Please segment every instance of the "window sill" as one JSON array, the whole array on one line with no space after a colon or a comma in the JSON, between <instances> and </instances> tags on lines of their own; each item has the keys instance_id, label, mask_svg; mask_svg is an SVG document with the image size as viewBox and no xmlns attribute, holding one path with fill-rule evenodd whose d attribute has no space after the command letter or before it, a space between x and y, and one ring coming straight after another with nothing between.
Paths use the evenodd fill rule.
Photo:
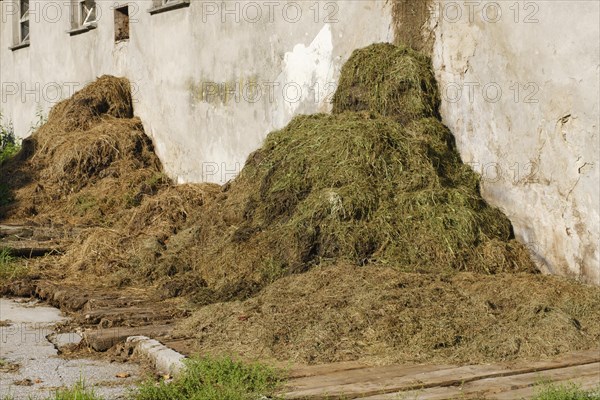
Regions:
<instances>
[{"instance_id":1,"label":"window sill","mask_svg":"<svg viewBox=\"0 0 600 400\"><path fill-rule=\"evenodd\" d=\"M158 14L164 12L182 8L187 7L191 4L189 0L180 0L180 1L167 4L155 7L148 10L148 12L152 15Z\"/></svg>"},{"instance_id":2,"label":"window sill","mask_svg":"<svg viewBox=\"0 0 600 400\"><path fill-rule=\"evenodd\" d=\"M12 51L15 51L21 49L26 48L30 46L30 42L29 41L25 41L25 42L20 43L13 46L11 46L8 48Z\"/></svg>"},{"instance_id":3,"label":"window sill","mask_svg":"<svg viewBox=\"0 0 600 400\"><path fill-rule=\"evenodd\" d=\"M87 25L75 28L68 31L66 32L71 36L72 36L84 33L97 28L97 24L96 23L92 23Z\"/></svg>"}]
</instances>

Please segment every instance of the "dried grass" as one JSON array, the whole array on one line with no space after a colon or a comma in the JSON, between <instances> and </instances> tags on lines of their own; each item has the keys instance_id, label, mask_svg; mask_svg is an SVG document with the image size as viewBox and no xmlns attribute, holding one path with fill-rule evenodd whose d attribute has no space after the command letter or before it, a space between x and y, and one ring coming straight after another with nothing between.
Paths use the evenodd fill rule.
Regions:
<instances>
[{"instance_id":1,"label":"dried grass","mask_svg":"<svg viewBox=\"0 0 600 400\"><path fill-rule=\"evenodd\" d=\"M482 275L473 273L441 274L402 273L392 268L374 266L362 267L339 264L317 267L304 274L285 277L270 285L258 295L248 300L214 304L204 307L180 326L180 332L194 335L199 353L228 354L234 351L249 359L270 359L306 363L322 363L356 360L379 364L415 362L471 363L551 357L567 351L592 348L600 342L600 289L579 284L557 277L522 273L516 274Z\"/></svg>"},{"instance_id":2,"label":"dried grass","mask_svg":"<svg viewBox=\"0 0 600 400\"><path fill-rule=\"evenodd\" d=\"M77 93L70 99L61 102L52 109L47 122L25 141L19 155L2 167L1 182L11 188L17 201L0 209L0 214L6 218L21 222L25 220L39 224L102 225L111 224L119 211L139 203L143 195L155 193L160 186L169 182L162 174L160 162L154 153L152 142L145 134L140 119L134 118L128 80L121 78L103 76Z\"/></svg>"}]
</instances>

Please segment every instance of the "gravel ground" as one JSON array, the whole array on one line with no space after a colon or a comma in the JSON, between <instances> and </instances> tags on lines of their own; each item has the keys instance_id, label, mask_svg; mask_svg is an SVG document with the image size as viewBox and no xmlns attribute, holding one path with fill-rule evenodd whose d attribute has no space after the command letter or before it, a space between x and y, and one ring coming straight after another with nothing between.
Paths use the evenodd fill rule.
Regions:
<instances>
[{"instance_id":1,"label":"gravel ground","mask_svg":"<svg viewBox=\"0 0 600 400\"><path fill-rule=\"evenodd\" d=\"M58 357L58 351L47 337L52 335L55 324L66 320L57 309L32 302L26 302L1 298L0 303L0 399L8 398L15 399L44 399L51 395L58 388L73 386L81 379L99 395L107 399L121 399L140 377L141 369L138 365L131 363L110 362L102 360L80 359L69 360ZM68 341L70 336L61 335L61 342ZM126 378L117 378L118 374L130 375ZM73 334L72 339L77 340L80 336ZM15 371L10 365L19 365Z\"/></svg>"}]
</instances>

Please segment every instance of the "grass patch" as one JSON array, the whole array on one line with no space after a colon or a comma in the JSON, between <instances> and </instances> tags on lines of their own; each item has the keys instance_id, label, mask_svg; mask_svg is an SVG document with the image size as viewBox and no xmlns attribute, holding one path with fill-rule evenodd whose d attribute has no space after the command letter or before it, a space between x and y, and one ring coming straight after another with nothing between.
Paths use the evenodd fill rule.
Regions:
<instances>
[{"instance_id":1,"label":"grass patch","mask_svg":"<svg viewBox=\"0 0 600 400\"><path fill-rule=\"evenodd\" d=\"M19 151L20 147L19 140L16 138L12 124L13 123L4 124L2 120L2 116L0 113L0 166L6 160L12 157Z\"/></svg>"},{"instance_id":2,"label":"grass patch","mask_svg":"<svg viewBox=\"0 0 600 400\"><path fill-rule=\"evenodd\" d=\"M136 400L241 400L258 399L261 395L266 396L272 395L279 386L281 381L276 372L269 367L258 363L248 364L236 361L226 357L218 358L207 357L187 360L185 372L171 383L149 381L141 385L134 396Z\"/></svg>"},{"instance_id":3,"label":"grass patch","mask_svg":"<svg viewBox=\"0 0 600 400\"><path fill-rule=\"evenodd\" d=\"M18 152L19 148L19 146L14 144L9 144L5 146L7 147L2 147L0 151L0 163L2 163L7 160L13 156Z\"/></svg>"},{"instance_id":4,"label":"grass patch","mask_svg":"<svg viewBox=\"0 0 600 400\"><path fill-rule=\"evenodd\" d=\"M104 399L96 394L93 389L87 387L84 380L79 380L72 388L58 390L53 396L48 398L47 400L102 400Z\"/></svg>"},{"instance_id":5,"label":"grass patch","mask_svg":"<svg viewBox=\"0 0 600 400\"><path fill-rule=\"evenodd\" d=\"M14 156L20 149L20 144L14 133L14 130L11 123L5 125L2 121L2 116L0 113L0 166L6 161ZM0 183L0 207L8 204L14 199L10 189L6 184Z\"/></svg>"},{"instance_id":6,"label":"grass patch","mask_svg":"<svg viewBox=\"0 0 600 400\"><path fill-rule=\"evenodd\" d=\"M555 384L546 382L541 384L533 400L600 400L600 385L595 389L589 390L585 390L575 383Z\"/></svg>"},{"instance_id":7,"label":"grass patch","mask_svg":"<svg viewBox=\"0 0 600 400\"><path fill-rule=\"evenodd\" d=\"M0 249L0 281L8 281L22 276L26 273L26 269L15 257L11 256L9 249Z\"/></svg>"}]
</instances>

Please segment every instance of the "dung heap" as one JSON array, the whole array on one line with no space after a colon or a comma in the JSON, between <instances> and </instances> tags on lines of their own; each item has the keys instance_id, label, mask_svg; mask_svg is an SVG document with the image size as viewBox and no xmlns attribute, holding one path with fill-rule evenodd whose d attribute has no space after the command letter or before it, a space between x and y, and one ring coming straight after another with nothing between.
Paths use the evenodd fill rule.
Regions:
<instances>
[{"instance_id":1,"label":"dung heap","mask_svg":"<svg viewBox=\"0 0 600 400\"><path fill-rule=\"evenodd\" d=\"M134 117L129 83L126 79L103 76L68 99L57 104L51 111L47 121L31 136L23 141L22 150L15 158L2 165L0 183L11 189L14 202L0 209L0 216L15 221L31 220L38 224L49 224L94 225L111 223L119 211L140 201L143 195L154 193L163 180L160 162L154 153L152 142L144 133L141 121Z\"/></svg>"},{"instance_id":2,"label":"dung heap","mask_svg":"<svg viewBox=\"0 0 600 400\"><path fill-rule=\"evenodd\" d=\"M600 339L600 290L561 278L539 275L524 246L514 239L509 219L481 199L478 176L462 163L452 136L436 115L439 101L429 59L413 51L388 44L377 44L355 51L343 68L332 115L297 116L283 129L269 134L262 147L250 155L238 178L221 187L207 184L177 186L166 178L138 119L133 116L127 81L104 76L53 109L46 124L26 142L20 156L0 167L2 179L13 190L16 202L1 210L10 220L87 225L64 256L47 257L39 268L43 273L67 281L92 276L101 277L104 285L157 287L161 298L183 297L198 311L180 326L181 334L194 337L201 352L234 352L249 358L272 358L316 363L360 359L375 362L439 361L472 362L550 356L569 350L593 348Z\"/></svg>"},{"instance_id":3,"label":"dung heap","mask_svg":"<svg viewBox=\"0 0 600 400\"><path fill-rule=\"evenodd\" d=\"M388 44L378 44L355 52L342 70L341 84L335 96L334 113L295 117L285 129L269 134L261 148L250 155L240 175L223 189L217 201L208 206L210 216L194 223L190 229L170 239L177 251L164 257L170 267L180 273L191 271L201 277L207 288L201 293L217 291L216 299L229 299L231 293L248 294L283 276L304 272L317 265L342 261L352 265L380 264L408 272L446 272L469 271L487 273L535 271L526 249L513 239L510 221L498 210L487 205L480 195L478 176L462 163L450 132L435 116L438 102L434 78L425 58L411 51Z\"/></svg>"}]
</instances>

